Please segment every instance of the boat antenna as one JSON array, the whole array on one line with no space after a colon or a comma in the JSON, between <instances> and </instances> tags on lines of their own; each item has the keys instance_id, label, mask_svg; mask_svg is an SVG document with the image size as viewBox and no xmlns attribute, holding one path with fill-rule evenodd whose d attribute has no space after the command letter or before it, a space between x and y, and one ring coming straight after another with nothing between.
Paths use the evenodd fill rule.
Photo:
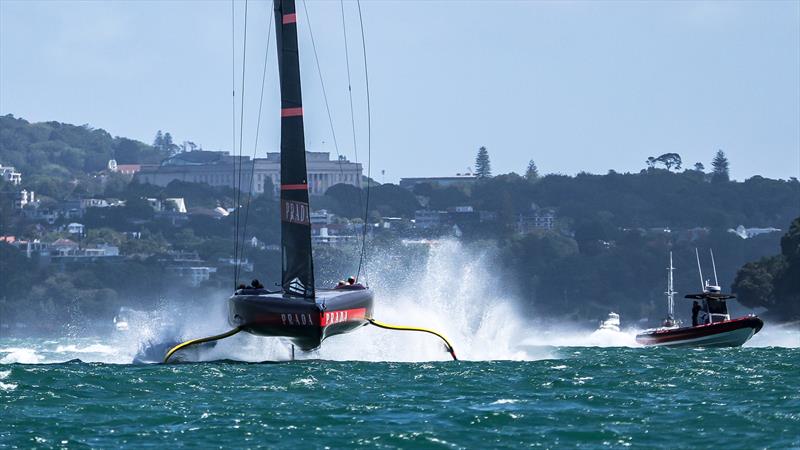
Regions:
<instances>
[{"instance_id":1,"label":"boat antenna","mask_svg":"<svg viewBox=\"0 0 800 450\"><path fill-rule=\"evenodd\" d=\"M699 274L701 282L701 288L704 293L705 289L705 286L702 273L702 269L700 263L699 256L699 252L697 248L695 248L697 262Z\"/></svg>"},{"instance_id":2,"label":"boat antenna","mask_svg":"<svg viewBox=\"0 0 800 450\"><path fill-rule=\"evenodd\" d=\"M673 288L673 271L674 271L672 254L671 250L669 254L670 258L670 264L668 268L668 285L666 293L668 300L668 314L669 318L674 318L674 298L675 292Z\"/></svg>"},{"instance_id":3,"label":"boat antenna","mask_svg":"<svg viewBox=\"0 0 800 450\"><path fill-rule=\"evenodd\" d=\"M717 277L717 272L716 270L714 257L712 249L709 249L712 263L712 266L714 274L715 286L719 286L718 280Z\"/></svg>"}]
</instances>

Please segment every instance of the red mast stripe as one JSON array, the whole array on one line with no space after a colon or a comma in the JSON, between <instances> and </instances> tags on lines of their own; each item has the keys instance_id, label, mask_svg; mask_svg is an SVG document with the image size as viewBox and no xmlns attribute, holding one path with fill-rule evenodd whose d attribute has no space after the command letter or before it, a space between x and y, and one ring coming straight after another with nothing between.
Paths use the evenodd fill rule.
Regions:
<instances>
[{"instance_id":1,"label":"red mast stripe","mask_svg":"<svg viewBox=\"0 0 800 450\"><path fill-rule=\"evenodd\" d=\"M282 22L284 24L296 23L296 15L297 14L293 13L291 14L287 14L283 15Z\"/></svg>"},{"instance_id":2,"label":"red mast stripe","mask_svg":"<svg viewBox=\"0 0 800 450\"><path fill-rule=\"evenodd\" d=\"M303 114L302 107L297 107L293 108L283 108L281 111L281 117L291 117L302 116Z\"/></svg>"},{"instance_id":3,"label":"red mast stripe","mask_svg":"<svg viewBox=\"0 0 800 450\"><path fill-rule=\"evenodd\" d=\"M284 184L282 185L281 186L281 190L307 190L309 185L305 184Z\"/></svg>"}]
</instances>

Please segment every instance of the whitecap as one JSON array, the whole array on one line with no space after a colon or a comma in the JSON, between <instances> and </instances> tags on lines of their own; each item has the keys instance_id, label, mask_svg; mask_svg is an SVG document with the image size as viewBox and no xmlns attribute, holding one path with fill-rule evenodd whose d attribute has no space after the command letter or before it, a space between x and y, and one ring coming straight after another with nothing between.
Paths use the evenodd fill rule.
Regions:
<instances>
[{"instance_id":1,"label":"whitecap","mask_svg":"<svg viewBox=\"0 0 800 450\"><path fill-rule=\"evenodd\" d=\"M494 402L490 403L493 405L508 404L512 404L520 402L518 401L520 400L512 399L499 399Z\"/></svg>"},{"instance_id":2,"label":"whitecap","mask_svg":"<svg viewBox=\"0 0 800 450\"><path fill-rule=\"evenodd\" d=\"M9 354L0 359L0 364L11 364L15 363L28 364L36 364L41 362L41 356L37 354L34 349L22 348L8 349L13 350Z\"/></svg>"},{"instance_id":3,"label":"whitecap","mask_svg":"<svg viewBox=\"0 0 800 450\"><path fill-rule=\"evenodd\" d=\"M67 345L58 345L55 351L57 353L100 353L107 354L114 353L115 349L110 346L102 344L92 344L84 347L80 347L73 344Z\"/></svg>"},{"instance_id":4,"label":"whitecap","mask_svg":"<svg viewBox=\"0 0 800 450\"><path fill-rule=\"evenodd\" d=\"M311 386L317 383L317 380L312 376L313 377L301 378L296 380L291 383L294 385L296 385Z\"/></svg>"}]
</instances>

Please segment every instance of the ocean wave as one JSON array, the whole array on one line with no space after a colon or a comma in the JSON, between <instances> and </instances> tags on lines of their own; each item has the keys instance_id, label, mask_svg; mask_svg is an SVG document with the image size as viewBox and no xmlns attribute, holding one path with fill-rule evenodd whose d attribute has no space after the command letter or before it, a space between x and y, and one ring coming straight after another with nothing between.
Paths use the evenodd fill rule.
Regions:
<instances>
[{"instance_id":1,"label":"ocean wave","mask_svg":"<svg viewBox=\"0 0 800 450\"><path fill-rule=\"evenodd\" d=\"M62 345L58 345L55 351L57 353L96 353L109 354L114 353L118 350L109 345L101 344L92 344L82 347L74 344Z\"/></svg>"},{"instance_id":2,"label":"ocean wave","mask_svg":"<svg viewBox=\"0 0 800 450\"><path fill-rule=\"evenodd\" d=\"M0 359L0 364L12 364L16 363L25 364L37 364L42 361L42 357L37 353L35 349L27 348L8 348L4 349L0 349L0 353L9 353L1 358Z\"/></svg>"},{"instance_id":3,"label":"ocean wave","mask_svg":"<svg viewBox=\"0 0 800 450\"><path fill-rule=\"evenodd\" d=\"M766 323L761 331L754 336L745 346L750 347L773 347L796 348L800 347L800 324L796 323L788 324L774 324Z\"/></svg>"}]
</instances>

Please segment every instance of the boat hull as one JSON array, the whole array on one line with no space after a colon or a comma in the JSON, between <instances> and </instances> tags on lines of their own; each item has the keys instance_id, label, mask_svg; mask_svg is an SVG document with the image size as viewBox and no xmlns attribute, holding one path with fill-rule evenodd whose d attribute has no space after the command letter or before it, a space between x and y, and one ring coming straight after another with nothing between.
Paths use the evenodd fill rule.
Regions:
<instances>
[{"instance_id":1,"label":"boat hull","mask_svg":"<svg viewBox=\"0 0 800 450\"><path fill-rule=\"evenodd\" d=\"M691 327L672 328L651 330L636 335L636 341L640 344L647 346L685 347L740 347L763 327L763 322L759 317L752 316Z\"/></svg>"},{"instance_id":2,"label":"boat hull","mask_svg":"<svg viewBox=\"0 0 800 450\"><path fill-rule=\"evenodd\" d=\"M308 299L289 296L279 293L255 293L244 290L230 297L228 303L228 321L233 326L241 327L245 331L258 336L279 337L285 338L304 351L312 350L319 347L324 339L339 334L347 333L367 324L372 317L373 307L373 295L370 289L352 289L332 290L317 289L317 299Z\"/></svg>"}]
</instances>

